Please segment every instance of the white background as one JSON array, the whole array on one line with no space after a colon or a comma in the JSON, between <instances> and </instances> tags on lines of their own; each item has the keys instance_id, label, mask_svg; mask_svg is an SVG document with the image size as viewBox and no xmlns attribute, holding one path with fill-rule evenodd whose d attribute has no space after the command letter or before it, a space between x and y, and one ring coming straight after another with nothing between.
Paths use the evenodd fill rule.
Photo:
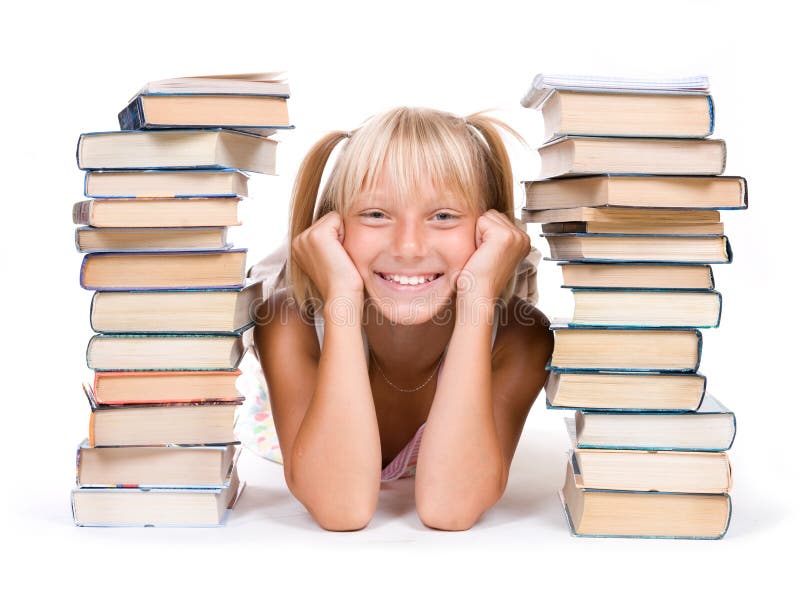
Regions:
<instances>
[{"instance_id":1,"label":"white background","mask_svg":"<svg viewBox=\"0 0 800 594\"><path fill-rule=\"evenodd\" d=\"M788 379L796 357L795 280L797 90L795 21L779 3L685 2L399 2L395 3L159 2L142 0L124 5L111 2L40 3L5 10L2 27L5 196L6 249L3 253L6 356L3 397L5 530L4 584L97 588L274 589L326 584L380 591L439 586L485 588L673 591L694 586L776 585L789 579L797 516L793 508L797 481L792 449L797 389ZM227 527L213 530L81 529L72 526L68 494L74 482L74 448L87 432L88 409L79 387L88 374L84 362L90 294L78 287L80 256L73 248L72 202L82 199L83 174L75 166L74 147L80 132L116 129L116 114L145 81L175 76L288 69L292 93L290 114L298 129L282 136L278 177L254 176L236 242L251 249L251 264L278 244L285 232L290 185L304 151L326 130L353 128L370 115L396 105L424 105L463 114L492 107L527 138L532 148L513 150L518 179L537 175L540 115L518 105L536 72L632 75L710 75L717 111L716 137L728 141L728 173L748 177L751 209L722 214L735 256L733 265L715 267L717 287L725 296L721 328L704 332L703 371L713 393L737 413L740 429L731 455L734 471L733 520L727 537L716 542L579 539L569 536L555 493L562 480L567 443L560 412L545 410L542 396L533 408L514 463L506 496L469 532L447 533L425 529L414 514L412 481L399 481L384 488L378 513L365 531L330 534L317 527L284 487L280 466L244 455L241 472L250 485ZM549 315L568 313L569 301L554 263L542 264L540 307ZM538 226L528 231L544 252Z\"/></svg>"}]
</instances>

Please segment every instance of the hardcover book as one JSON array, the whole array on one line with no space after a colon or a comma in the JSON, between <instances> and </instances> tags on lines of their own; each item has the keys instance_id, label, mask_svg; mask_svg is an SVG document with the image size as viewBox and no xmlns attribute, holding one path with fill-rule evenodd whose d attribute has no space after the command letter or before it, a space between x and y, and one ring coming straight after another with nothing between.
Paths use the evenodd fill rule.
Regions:
<instances>
[{"instance_id":1,"label":"hardcover book","mask_svg":"<svg viewBox=\"0 0 800 594\"><path fill-rule=\"evenodd\" d=\"M212 289L145 291L108 291L96 292L92 299L90 314L91 327L97 333L240 333L252 324L256 314L256 308L263 302L261 282L249 279L244 287L236 289Z\"/></svg>"},{"instance_id":2,"label":"hardcover book","mask_svg":"<svg viewBox=\"0 0 800 594\"><path fill-rule=\"evenodd\" d=\"M193 170L157 170L97 170L85 172L84 195L89 198L107 199L114 198L178 198L201 197L248 197L248 175L235 169Z\"/></svg>"},{"instance_id":3,"label":"hardcover book","mask_svg":"<svg viewBox=\"0 0 800 594\"><path fill-rule=\"evenodd\" d=\"M693 412L666 411L645 413L641 412L601 411L576 411L574 419L567 419L568 429L579 449L620 449L690 451L724 451L731 448L736 434L736 422L735 415L710 394L706 394L701 407Z\"/></svg>"},{"instance_id":4,"label":"hardcover book","mask_svg":"<svg viewBox=\"0 0 800 594\"><path fill-rule=\"evenodd\" d=\"M236 369L244 353L241 333L223 334L96 334L89 341L86 354L87 367L97 371L231 371Z\"/></svg>"},{"instance_id":5,"label":"hardcover book","mask_svg":"<svg viewBox=\"0 0 800 594\"><path fill-rule=\"evenodd\" d=\"M714 129L714 104L711 96L699 93L612 92L608 91L552 89L540 105L544 122L545 140L560 135L578 135L701 138L711 135Z\"/></svg>"},{"instance_id":6,"label":"hardcover book","mask_svg":"<svg viewBox=\"0 0 800 594\"><path fill-rule=\"evenodd\" d=\"M550 257L545 259L573 262L624 262L682 264L698 264L731 263L733 255L727 236L650 235L586 234L568 233L570 234L541 234L547 240L550 250Z\"/></svg>"},{"instance_id":7,"label":"hardcover book","mask_svg":"<svg viewBox=\"0 0 800 594\"><path fill-rule=\"evenodd\" d=\"M156 404L166 402L196 402L215 401L239 402L243 399L236 387L236 380L241 374L240 370L228 371L148 371L130 372L126 371L104 372L99 371L94 374L93 401L98 405Z\"/></svg>"},{"instance_id":8,"label":"hardcover book","mask_svg":"<svg viewBox=\"0 0 800 594\"><path fill-rule=\"evenodd\" d=\"M684 493L728 493L732 486L731 468L727 452L653 450L620 450L576 448L570 453L582 476L584 487L598 489Z\"/></svg>"},{"instance_id":9,"label":"hardcover book","mask_svg":"<svg viewBox=\"0 0 800 594\"><path fill-rule=\"evenodd\" d=\"M225 489L229 487L234 466L241 450L235 445L207 446L144 446L122 447L90 447L88 438L79 445L76 458L76 479L78 487L111 488L185 488Z\"/></svg>"},{"instance_id":10,"label":"hardcover book","mask_svg":"<svg viewBox=\"0 0 800 594\"><path fill-rule=\"evenodd\" d=\"M712 267L708 265L688 265L657 263L649 264L607 263L576 263L559 263L564 281L562 288L600 288L659 289L712 290L715 286Z\"/></svg>"},{"instance_id":11,"label":"hardcover book","mask_svg":"<svg viewBox=\"0 0 800 594\"><path fill-rule=\"evenodd\" d=\"M720 222L720 214L718 210L677 208L615 206L584 206L571 208L558 208L542 210L531 210L524 207L521 212L522 222L539 224L587 222L623 225L678 225L711 224ZM564 181L584 178L564 178ZM523 182L529 184L533 182Z\"/></svg>"},{"instance_id":12,"label":"hardcover book","mask_svg":"<svg viewBox=\"0 0 800 594\"><path fill-rule=\"evenodd\" d=\"M97 403L90 388L84 385L84 390L91 408L88 443L90 447L226 445L240 443L233 432L237 407L243 403L243 397L237 401L169 402L123 405L101 405Z\"/></svg>"},{"instance_id":13,"label":"hardcover book","mask_svg":"<svg viewBox=\"0 0 800 594\"><path fill-rule=\"evenodd\" d=\"M659 289L582 289L572 289L574 304L573 318L567 323L571 327L583 327L612 326L616 327L715 328L719 326L722 310L722 295L715 291L683 291Z\"/></svg>"},{"instance_id":14,"label":"hardcover book","mask_svg":"<svg viewBox=\"0 0 800 594\"><path fill-rule=\"evenodd\" d=\"M84 289L103 291L151 290L164 289L195 289L240 288L244 285L246 257L246 249L191 251L168 251L125 253L112 252L87 254L83 260L80 273L80 284Z\"/></svg>"},{"instance_id":15,"label":"hardcover book","mask_svg":"<svg viewBox=\"0 0 800 594\"><path fill-rule=\"evenodd\" d=\"M236 131L219 129L126 131L85 133L80 136L77 148L78 167L83 170L109 169L113 170L148 169L235 169L270 174L274 174L277 143L271 139Z\"/></svg>"},{"instance_id":16,"label":"hardcover book","mask_svg":"<svg viewBox=\"0 0 800 594\"><path fill-rule=\"evenodd\" d=\"M136 96L129 103L118 115L120 130L138 130L168 128L201 128L205 127L243 129L251 133L258 132L264 135L268 135L279 129L291 129L286 98L262 95L172 94L159 93L155 94L144 93Z\"/></svg>"},{"instance_id":17,"label":"hardcover book","mask_svg":"<svg viewBox=\"0 0 800 594\"><path fill-rule=\"evenodd\" d=\"M696 372L700 363L702 347L702 335L697 329L645 329L623 328L571 328L562 320L554 320L551 326L555 340L554 349L548 368L558 370L649 371Z\"/></svg>"},{"instance_id":18,"label":"hardcover book","mask_svg":"<svg viewBox=\"0 0 800 594\"><path fill-rule=\"evenodd\" d=\"M545 385L547 408L559 409L607 410L616 411L668 411L685 412L697 410L703 402L706 390L706 379L703 375L692 373L665 373L551 370Z\"/></svg>"},{"instance_id":19,"label":"hardcover book","mask_svg":"<svg viewBox=\"0 0 800 594\"><path fill-rule=\"evenodd\" d=\"M104 228L205 227L236 226L240 224L238 214L239 198L194 198L110 199L88 200L75 203L73 207L73 223Z\"/></svg>"},{"instance_id":20,"label":"hardcover book","mask_svg":"<svg viewBox=\"0 0 800 594\"><path fill-rule=\"evenodd\" d=\"M230 250L233 246L227 240L227 227L196 227L102 228L83 226L76 228L75 237L76 249L82 253L109 252L150 252L163 251L167 252L188 251Z\"/></svg>"},{"instance_id":21,"label":"hardcover book","mask_svg":"<svg viewBox=\"0 0 800 594\"><path fill-rule=\"evenodd\" d=\"M726 160L726 144L721 140L602 137L578 136L561 136L538 148L541 161L540 178L602 174L700 175L719 175L724 172Z\"/></svg>"},{"instance_id":22,"label":"hardcover book","mask_svg":"<svg viewBox=\"0 0 800 594\"><path fill-rule=\"evenodd\" d=\"M74 523L79 526L120 527L158 526L169 527L213 527L224 525L229 510L233 509L246 484L239 481L235 466L228 487L224 488L161 489L141 488L78 488L73 490L71 499Z\"/></svg>"}]
</instances>

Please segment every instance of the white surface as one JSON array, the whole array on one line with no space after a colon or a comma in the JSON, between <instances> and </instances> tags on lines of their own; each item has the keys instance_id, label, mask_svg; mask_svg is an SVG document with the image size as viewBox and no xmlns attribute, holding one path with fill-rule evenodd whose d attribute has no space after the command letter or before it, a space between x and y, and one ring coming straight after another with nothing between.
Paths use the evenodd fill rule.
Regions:
<instances>
[{"instance_id":1,"label":"white surface","mask_svg":"<svg viewBox=\"0 0 800 594\"><path fill-rule=\"evenodd\" d=\"M796 469L790 462L797 390L787 376L796 366L796 322L789 312L780 323L766 323L764 315L780 316L794 305L797 214L796 151L796 77L781 70L799 54L795 24L782 3L686 2L488 2L319 3L186 3L141 1L126 5L103 2L15 4L3 14L4 140L2 147L7 179L4 216L11 235L3 252L6 353L4 436L4 580L17 588L56 586L63 590L111 589L264 590L342 585L374 591L440 588L546 590L692 591L689 579L724 587L787 584L794 550ZM722 215L736 256L731 266L715 266L716 285L725 298L721 329L705 331L702 371L709 376L712 391L739 416L739 433L731 455L734 469L733 521L726 539L716 542L576 539L569 536L555 492L562 480L566 442L561 414L544 410L542 397L534 407L513 464L507 494L470 532L446 534L425 529L415 515L410 479L384 487L378 513L364 531L344 534L322 532L286 491L279 466L245 455L241 473L250 485L227 527L213 530L79 529L72 526L68 501L74 475L74 448L86 433L88 410L78 384L88 375L84 362L90 294L78 288L79 255L73 249L72 203L80 199L83 176L75 167L74 150L79 132L115 129L117 111L146 81L179 75L270 70L288 67L292 94L290 114L297 127L279 148L280 177L254 177L236 242L251 249L251 263L278 243L285 232L289 188L302 155L325 130L356 127L365 117L397 104L426 105L464 114L493 106L536 147L541 141L540 114L522 109L518 103L536 72L658 76L709 74L719 120L715 136L729 142L728 174L745 175L750 183L750 210ZM542 265L540 306L549 316L564 315L570 306L555 264ZM518 177L535 176L539 168L535 150L512 150ZM761 81L773 81L774 97L759 87ZM788 277L784 286L773 281L780 269Z\"/></svg>"}]
</instances>

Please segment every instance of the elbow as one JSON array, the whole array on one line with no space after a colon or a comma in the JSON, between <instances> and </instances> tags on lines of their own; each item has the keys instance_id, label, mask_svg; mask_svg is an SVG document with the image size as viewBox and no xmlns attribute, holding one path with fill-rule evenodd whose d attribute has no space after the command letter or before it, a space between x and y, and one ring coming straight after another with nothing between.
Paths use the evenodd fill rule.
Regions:
<instances>
[{"instance_id":1,"label":"elbow","mask_svg":"<svg viewBox=\"0 0 800 594\"><path fill-rule=\"evenodd\" d=\"M487 499L481 498L472 502L462 501L460 505L441 500L437 501L422 498L417 500L416 507L418 517L425 526L433 529L449 531L464 531L472 528L486 510L490 508L499 498L493 496Z\"/></svg>"},{"instance_id":2,"label":"elbow","mask_svg":"<svg viewBox=\"0 0 800 594\"><path fill-rule=\"evenodd\" d=\"M313 518L321 528L330 531L357 531L366 527L374 514L374 510L369 508L358 508L351 506L344 508L323 508L315 509L306 506Z\"/></svg>"},{"instance_id":3,"label":"elbow","mask_svg":"<svg viewBox=\"0 0 800 594\"><path fill-rule=\"evenodd\" d=\"M377 496L337 498L329 493L324 497L320 497L319 493L326 491L318 488L313 488L309 491L302 489L287 476L287 485L294 496L308 511L316 523L322 528L329 531L356 531L365 528L369 523L377 508Z\"/></svg>"},{"instance_id":4,"label":"elbow","mask_svg":"<svg viewBox=\"0 0 800 594\"><path fill-rule=\"evenodd\" d=\"M417 513L422 523L429 528L446 531L463 531L468 530L475 524L482 514L483 510L476 512L475 510L463 509L458 509L454 507L423 505L417 503Z\"/></svg>"}]
</instances>

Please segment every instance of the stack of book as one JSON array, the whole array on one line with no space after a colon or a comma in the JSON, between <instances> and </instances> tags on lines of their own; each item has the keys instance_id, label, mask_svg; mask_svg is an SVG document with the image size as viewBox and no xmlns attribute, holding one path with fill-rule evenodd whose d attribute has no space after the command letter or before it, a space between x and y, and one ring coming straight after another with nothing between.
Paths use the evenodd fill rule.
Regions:
<instances>
[{"instance_id":1,"label":"stack of book","mask_svg":"<svg viewBox=\"0 0 800 594\"><path fill-rule=\"evenodd\" d=\"M85 254L80 273L80 286L93 291L90 318L94 335L87 346L87 366L94 371L93 387L83 386L91 407L88 438L79 446L77 456L77 487L71 492L74 523L85 526L156 525L220 526L242 491L236 468L239 447L234 432L235 413L243 400L235 386L243 351L242 334L249 329L261 294L260 284L245 281L246 249L235 248L226 240L227 227L239 224L238 205L248 195L248 176L243 171L274 174L277 142L270 137L277 129L288 128L288 84L274 74L173 79L147 84L119 114L121 131L82 134L77 147L78 168L86 171L84 193L87 199L73 206L77 250Z\"/></svg>"},{"instance_id":2,"label":"stack of book","mask_svg":"<svg viewBox=\"0 0 800 594\"><path fill-rule=\"evenodd\" d=\"M550 248L550 260L560 261L564 282L574 298L574 314L569 320L554 320L555 343L546 390L548 408L576 410L567 425L572 441L561 498L569 524L576 535L684 538L721 538L730 522L731 469L726 451L732 446L736 428L734 415L706 392L706 378L699 374L703 328L716 328L720 323L722 296L715 291L711 264L730 263L732 254L718 211L747 208L747 185L743 177L723 176L727 148L722 140L707 138L714 130L714 107L705 77L676 80L595 79L584 77L538 77L522 104L543 111L547 142L539 148L542 163L541 180L524 182L526 193L523 221L541 224Z\"/></svg>"}]
</instances>

